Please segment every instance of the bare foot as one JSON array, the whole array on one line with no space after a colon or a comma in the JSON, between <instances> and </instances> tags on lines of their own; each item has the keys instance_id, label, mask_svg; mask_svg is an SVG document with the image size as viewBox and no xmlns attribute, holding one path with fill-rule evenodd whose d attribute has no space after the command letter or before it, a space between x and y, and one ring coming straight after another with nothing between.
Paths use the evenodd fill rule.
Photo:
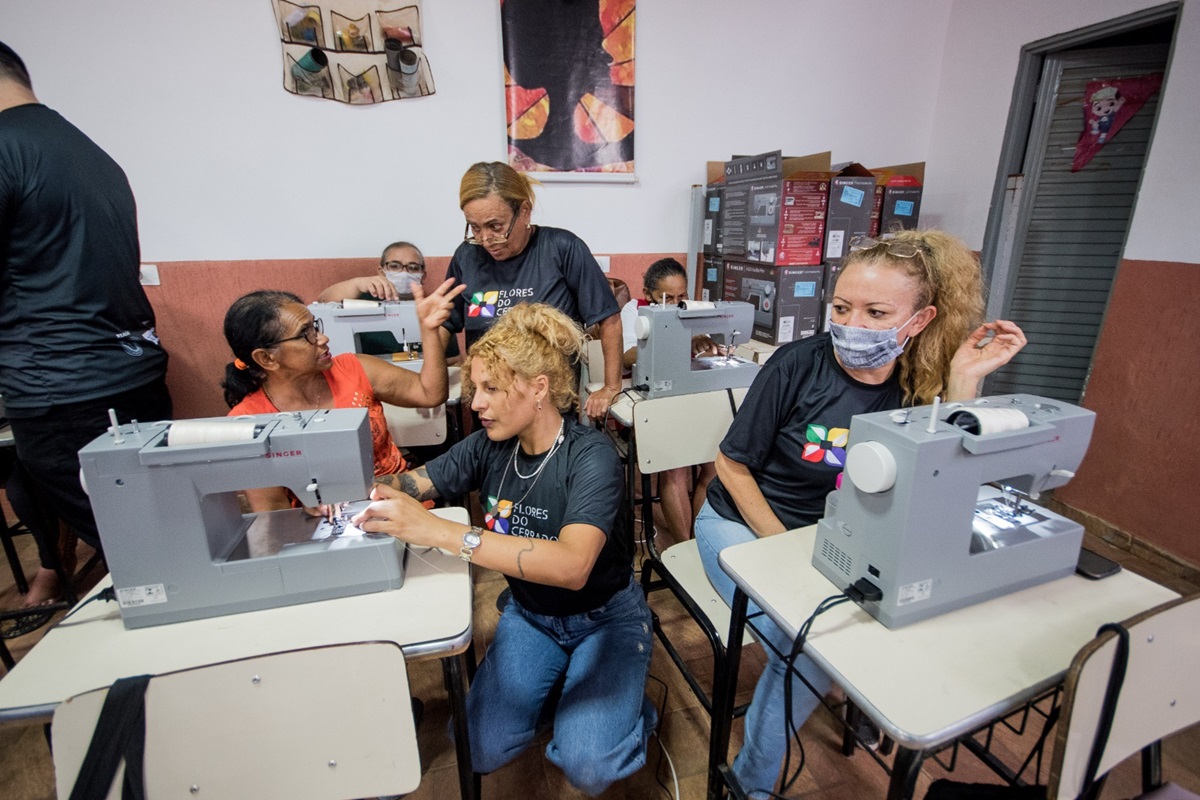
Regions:
<instances>
[{"instance_id":1,"label":"bare foot","mask_svg":"<svg viewBox=\"0 0 1200 800\"><path fill-rule=\"evenodd\" d=\"M31 583L29 591L25 596L23 606L29 608L48 604L60 599L61 595L58 577L54 571L40 566Z\"/></svg>"}]
</instances>

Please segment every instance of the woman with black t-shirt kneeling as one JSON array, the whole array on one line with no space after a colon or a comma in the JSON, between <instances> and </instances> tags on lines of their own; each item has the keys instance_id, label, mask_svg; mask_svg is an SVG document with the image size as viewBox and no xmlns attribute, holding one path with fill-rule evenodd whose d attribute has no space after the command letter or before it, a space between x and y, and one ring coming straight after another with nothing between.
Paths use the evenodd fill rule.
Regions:
<instances>
[{"instance_id":1,"label":"woman with black t-shirt kneeling","mask_svg":"<svg viewBox=\"0 0 1200 800\"><path fill-rule=\"evenodd\" d=\"M593 795L644 765L647 737L656 724L656 713L643 694L651 655L651 614L634 579L620 513L623 485L618 454L605 434L577 421L574 362L582 351L582 329L562 312L543 304L519 304L502 316L468 351L469 382L463 384L483 427L422 468L399 476L402 492L376 485L372 504L353 520L365 531L386 533L408 543L459 552L461 558L504 573L513 592L466 700L475 770L488 773L511 761L534 740L550 693L561 685L561 697L552 715L554 735L545 752L575 786ZM468 527L431 515L418 501L465 494L476 489L484 506L486 528Z\"/></svg>"}]
</instances>

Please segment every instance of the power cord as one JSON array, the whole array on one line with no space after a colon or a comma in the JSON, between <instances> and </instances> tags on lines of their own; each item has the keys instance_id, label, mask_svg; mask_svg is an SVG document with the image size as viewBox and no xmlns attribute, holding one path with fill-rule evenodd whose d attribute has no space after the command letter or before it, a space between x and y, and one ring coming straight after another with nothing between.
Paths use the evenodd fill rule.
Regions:
<instances>
[{"instance_id":1,"label":"power cord","mask_svg":"<svg viewBox=\"0 0 1200 800\"><path fill-rule=\"evenodd\" d=\"M92 602L99 600L110 602L116 600L115 587L109 586L89 598L65 615L57 624L61 624L71 617L77 612Z\"/></svg>"}]
</instances>

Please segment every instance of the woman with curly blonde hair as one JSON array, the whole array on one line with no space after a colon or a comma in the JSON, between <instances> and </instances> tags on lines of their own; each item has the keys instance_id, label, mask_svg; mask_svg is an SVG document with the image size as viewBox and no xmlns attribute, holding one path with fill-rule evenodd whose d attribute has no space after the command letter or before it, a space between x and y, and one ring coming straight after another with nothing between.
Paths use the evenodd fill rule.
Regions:
<instances>
[{"instance_id":1,"label":"woman with curly blonde hair","mask_svg":"<svg viewBox=\"0 0 1200 800\"><path fill-rule=\"evenodd\" d=\"M983 307L981 270L973 253L960 240L939 231L901 231L885 239L857 238L838 276L832 302L830 331L780 348L758 374L717 455L717 477L709 484L708 501L695 520L696 536L708 578L729 603L734 585L718 564L718 553L728 546L816 523L823 514L825 499L840 477L853 415L931 403L935 396L958 401L975 397L982 379L1011 359L1026 343L1017 325L1003 320L981 324ZM733 773L750 797L766 797L775 784L787 745L784 729L784 663L771 653L747 714L743 747L733 765ZM798 727L817 705L816 694L794 686L792 718ZM827 690L830 679L803 654L795 664L813 688ZM783 653L790 651L791 640L764 618L757 625Z\"/></svg>"},{"instance_id":2,"label":"woman with curly blonde hair","mask_svg":"<svg viewBox=\"0 0 1200 800\"><path fill-rule=\"evenodd\" d=\"M505 575L513 591L467 697L473 767L484 774L502 767L532 743L541 723L551 719L554 735L545 752L575 786L593 795L644 765L647 737L656 724L656 712L643 695L651 653L651 615L632 571L621 512L623 485L618 455L605 433L578 422L574 367L583 346L583 330L562 312L545 304L519 304L500 317L469 349L467 395L483 427L422 468L399 476L402 492L376 485L372 504L353 520L365 531L385 533L418 546L436 546ZM486 528L465 526L433 516L417 501L463 495L478 490ZM561 700L547 703L555 687L561 687Z\"/></svg>"}]
</instances>

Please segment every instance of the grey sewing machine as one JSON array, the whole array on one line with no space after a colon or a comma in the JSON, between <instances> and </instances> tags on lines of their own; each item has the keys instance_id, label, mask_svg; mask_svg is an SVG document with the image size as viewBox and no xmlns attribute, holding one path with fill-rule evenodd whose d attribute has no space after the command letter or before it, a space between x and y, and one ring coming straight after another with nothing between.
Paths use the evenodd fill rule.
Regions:
<instances>
[{"instance_id":1,"label":"grey sewing machine","mask_svg":"<svg viewBox=\"0 0 1200 800\"><path fill-rule=\"evenodd\" d=\"M828 496L825 518L819 521L812 564L835 584L865 593L860 605L890 629L1073 573L1084 533L1080 525L1032 503L1041 491L1064 485L1071 479L1088 449L1095 413L1066 403L1030 395L1005 395L946 405L854 416L841 488ZM877 602L869 599L876 589L883 595Z\"/></svg>"},{"instance_id":2,"label":"grey sewing machine","mask_svg":"<svg viewBox=\"0 0 1200 800\"><path fill-rule=\"evenodd\" d=\"M80 451L81 471L99 529L125 627L134 628L397 588L403 582L405 548L392 537L348 532L345 517L329 521L307 516L301 508L243 515L236 492L250 488L286 486L308 507L365 498L372 482L371 442L366 409L339 409L121 426L97 438Z\"/></svg>"},{"instance_id":3,"label":"grey sewing machine","mask_svg":"<svg viewBox=\"0 0 1200 800\"><path fill-rule=\"evenodd\" d=\"M308 307L314 318L322 321L324 333L329 339L329 347L332 355L364 352L359 339L363 333L390 332L405 352L410 352L416 357L420 350L421 332L414 301L380 301L360 306L353 303L347 308L342 302L312 303Z\"/></svg>"},{"instance_id":4,"label":"grey sewing machine","mask_svg":"<svg viewBox=\"0 0 1200 800\"><path fill-rule=\"evenodd\" d=\"M633 372L633 385L648 387L643 390L647 399L750 386L759 368L756 363L731 355L738 341L748 341L753 327L754 307L745 302L718 302L711 304L694 304L689 301L677 306L654 305L639 307L636 328L638 355ZM692 358L692 338L704 334L725 348L729 355Z\"/></svg>"}]
</instances>

